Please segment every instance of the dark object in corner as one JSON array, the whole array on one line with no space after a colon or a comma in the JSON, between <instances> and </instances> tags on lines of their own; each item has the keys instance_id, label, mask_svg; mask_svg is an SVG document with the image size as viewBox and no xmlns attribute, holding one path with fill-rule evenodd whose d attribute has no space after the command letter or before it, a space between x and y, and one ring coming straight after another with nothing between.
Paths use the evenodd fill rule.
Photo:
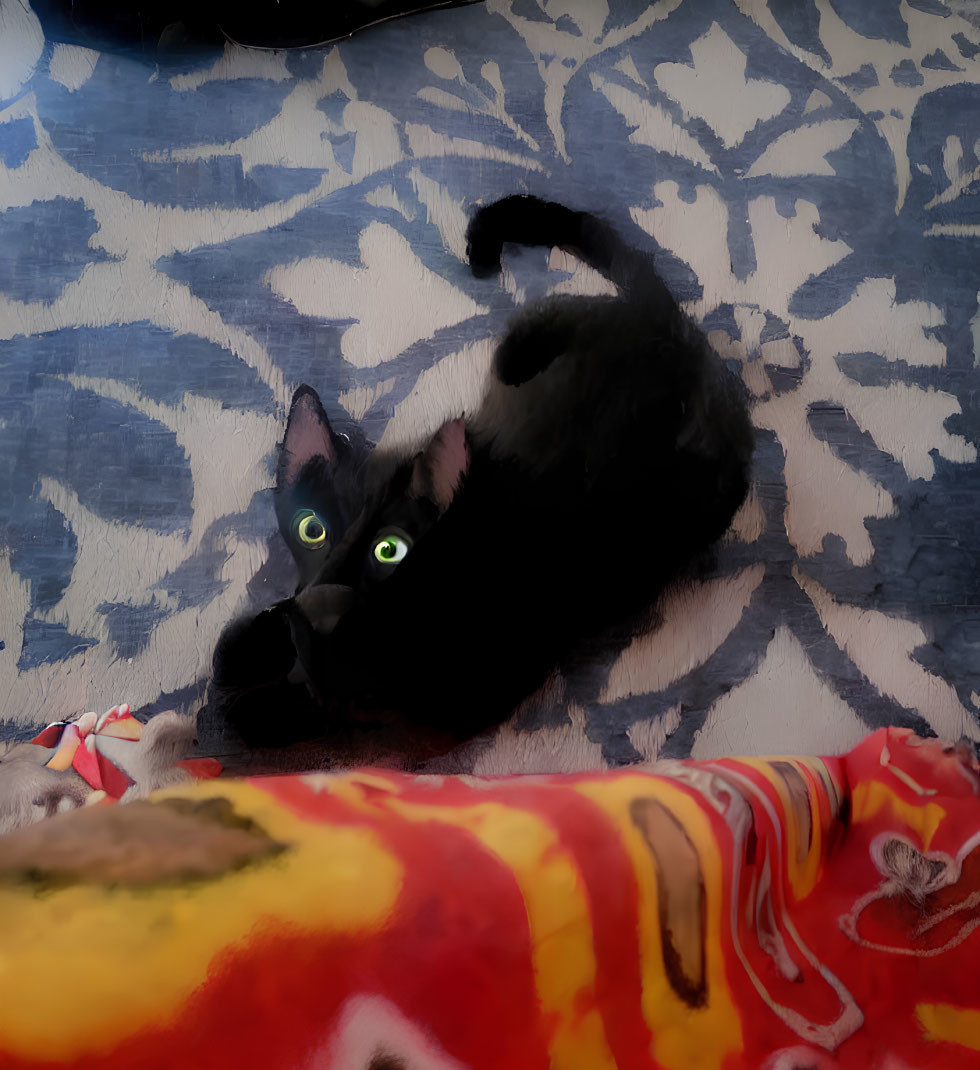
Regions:
<instances>
[{"instance_id":1,"label":"dark object in corner","mask_svg":"<svg viewBox=\"0 0 980 1070\"><path fill-rule=\"evenodd\" d=\"M230 726L251 746L274 746L306 738L325 738L343 761L424 757L501 722L559 666L617 629L623 643L669 584L688 571L726 530L747 492L753 433L740 383L723 366L699 330L681 311L645 256L627 246L609 226L589 215L530 197L511 197L478 210L468 229L470 263L478 276L497 272L504 242L565 246L617 284L618 296L554 296L521 309L498 346L482 406L474 415L450 420L415 457L384 457L331 428L316 392L302 385L294 396L277 470L275 501L280 529L296 561L300 580L295 596L226 628L216 648L207 714Z\"/></svg>"},{"instance_id":2,"label":"dark object in corner","mask_svg":"<svg viewBox=\"0 0 980 1070\"><path fill-rule=\"evenodd\" d=\"M228 40L247 47L270 49L306 48L329 44L370 26L396 18L432 10L466 6L483 0L327 0L317 4L304 0L178 0L143 0L137 5L128 0L33 0L32 5L49 40L124 54L154 62L180 62L203 51L219 48Z\"/></svg>"}]
</instances>

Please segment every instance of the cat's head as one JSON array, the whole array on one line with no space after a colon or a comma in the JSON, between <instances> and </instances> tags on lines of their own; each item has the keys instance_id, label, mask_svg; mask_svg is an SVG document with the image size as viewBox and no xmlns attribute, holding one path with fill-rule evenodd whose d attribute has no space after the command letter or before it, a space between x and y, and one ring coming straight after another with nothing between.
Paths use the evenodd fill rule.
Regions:
<instances>
[{"instance_id":1,"label":"cat's head","mask_svg":"<svg viewBox=\"0 0 980 1070\"><path fill-rule=\"evenodd\" d=\"M215 651L212 693L224 720L234 725L248 742L283 742L326 735L339 724L384 717L387 711L377 706L380 683L412 621L406 618L406 606L419 605L419 627L425 610L416 594L425 584L415 560L429 535L452 504L466 477L470 456L463 419L447 421L423 450L408 458L390 459L355 444L332 428L315 390L303 385L295 392L277 465L274 498L279 528L296 564L299 581L294 595L252 617L233 622L222 634Z\"/></svg>"},{"instance_id":2,"label":"cat's head","mask_svg":"<svg viewBox=\"0 0 980 1070\"><path fill-rule=\"evenodd\" d=\"M295 561L299 577L297 595L313 587L341 584L363 593L390 577L453 501L468 468L469 452L463 419L447 421L424 450L407 460L389 462L354 448L346 436L333 431L316 391L302 385L294 395L277 465L274 501L279 528Z\"/></svg>"}]
</instances>

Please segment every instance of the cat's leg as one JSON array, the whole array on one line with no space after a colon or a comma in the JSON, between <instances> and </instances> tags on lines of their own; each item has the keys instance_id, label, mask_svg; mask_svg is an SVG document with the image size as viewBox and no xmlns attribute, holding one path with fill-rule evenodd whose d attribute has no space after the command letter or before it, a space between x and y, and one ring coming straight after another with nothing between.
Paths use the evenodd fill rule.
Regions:
<instances>
[{"instance_id":1,"label":"cat's leg","mask_svg":"<svg viewBox=\"0 0 980 1070\"><path fill-rule=\"evenodd\" d=\"M294 665L296 657L288 616L280 602L251 617L245 617L231 623L221 633L214 653L212 682L219 689L244 690L285 680Z\"/></svg>"},{"instance_id":2,"label":"cat's leg","mask_svg":"<svg viewBox=\"0 0 980 1070\"><path fill-rule=\"evenodd\" d=\"M494 373L504 385L516 386L526 382L549 366L554 360L575 347L582 348L593 346L611 312L614 298L586 298L578 296L561 296L547 299L526 309L515 319L497 349L494 360Z\"/></svg>"}]
</instances>

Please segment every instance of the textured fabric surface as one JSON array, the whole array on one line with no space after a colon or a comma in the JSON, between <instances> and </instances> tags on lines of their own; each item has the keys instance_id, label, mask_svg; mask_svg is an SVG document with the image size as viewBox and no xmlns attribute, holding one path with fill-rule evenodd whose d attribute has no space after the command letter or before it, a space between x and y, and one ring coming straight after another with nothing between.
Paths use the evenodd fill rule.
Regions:
<instances>
[{"instance_id":1,"label":"textured fabric surface","mask_svg":"<svg viewBox=\"0 0 980 1070\"><path fill-rule=\"evenodd\" d=\"M843 757L669 762L648 770L531 778L416 777L367 771L231 780L177 788L134 804L88 808L0 838L0 897L5 967L0 977L0 1061L6 1067L323 1067L339 1070L512 1070L625 1070L966 1068L980 1066L980 976L977 971L979 768L973 754L893 729L878 732Z\"/></svg>"},{"instance_id":2,"label":"textured fabric surface","mask_svg":"<svg viewBox=\"0 0 980 1070\"><path fill-rule=\"evenodd\" d=\"M195 703L220 629L236 612L287 593L292 579L271 509L271 466L291 391L302 381L317 387L333 420L354 419L384 444L413 443L473 401L493 336L526 294L595 284L558 257L515 255L501 281L474 281L462 260L465 217L475 203L523 189L602 213L656 255L659 269L751 388L758 431L755 488L711 579L671 599L662 629L567 686L564 698L524 717L534 739L507 729L482 760L487 768L616 763L639 756L837 750L886 722L976 737L980 692L980 492L976 358L980 163L980 32L969 4L932 0L719 0L636 2L500 0L387 24L330 49L287 54L230 49L175 71L46 41L26 3L0 2L0 642L0 707L8 733L126 698L138 711Z\"/></svg>"}]
</instances>

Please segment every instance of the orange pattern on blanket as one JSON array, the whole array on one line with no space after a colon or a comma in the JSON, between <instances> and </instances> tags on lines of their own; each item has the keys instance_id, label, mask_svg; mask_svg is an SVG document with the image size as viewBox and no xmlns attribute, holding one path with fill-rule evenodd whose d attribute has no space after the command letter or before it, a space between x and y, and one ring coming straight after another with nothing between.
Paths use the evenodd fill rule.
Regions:
<instances>
[{"instance_id":1,"label":"orange pattern on blanket","mask_svg":"<svg viewBox=\"0 0 980 1070\"><path fill-rule=\"evenodd\" d=\"M553 1070L846 1067L980 1067L976 1027L980 1017L980 776L972 755L896 730L882 730L841 759L787 758L664 763L652 771L521 778L415 777L371 771L202 783L154 796L154 806L177 806L188 821L198 813L282 845L239 868L184 880L101 883L93 870L47 872L44 855L18 872L0 870L0 1067L293 1067ZM92 818L68 814L82 845ZM141 820L134 806L115 811L125 821Z\"/></svg>"}]
</instances>

